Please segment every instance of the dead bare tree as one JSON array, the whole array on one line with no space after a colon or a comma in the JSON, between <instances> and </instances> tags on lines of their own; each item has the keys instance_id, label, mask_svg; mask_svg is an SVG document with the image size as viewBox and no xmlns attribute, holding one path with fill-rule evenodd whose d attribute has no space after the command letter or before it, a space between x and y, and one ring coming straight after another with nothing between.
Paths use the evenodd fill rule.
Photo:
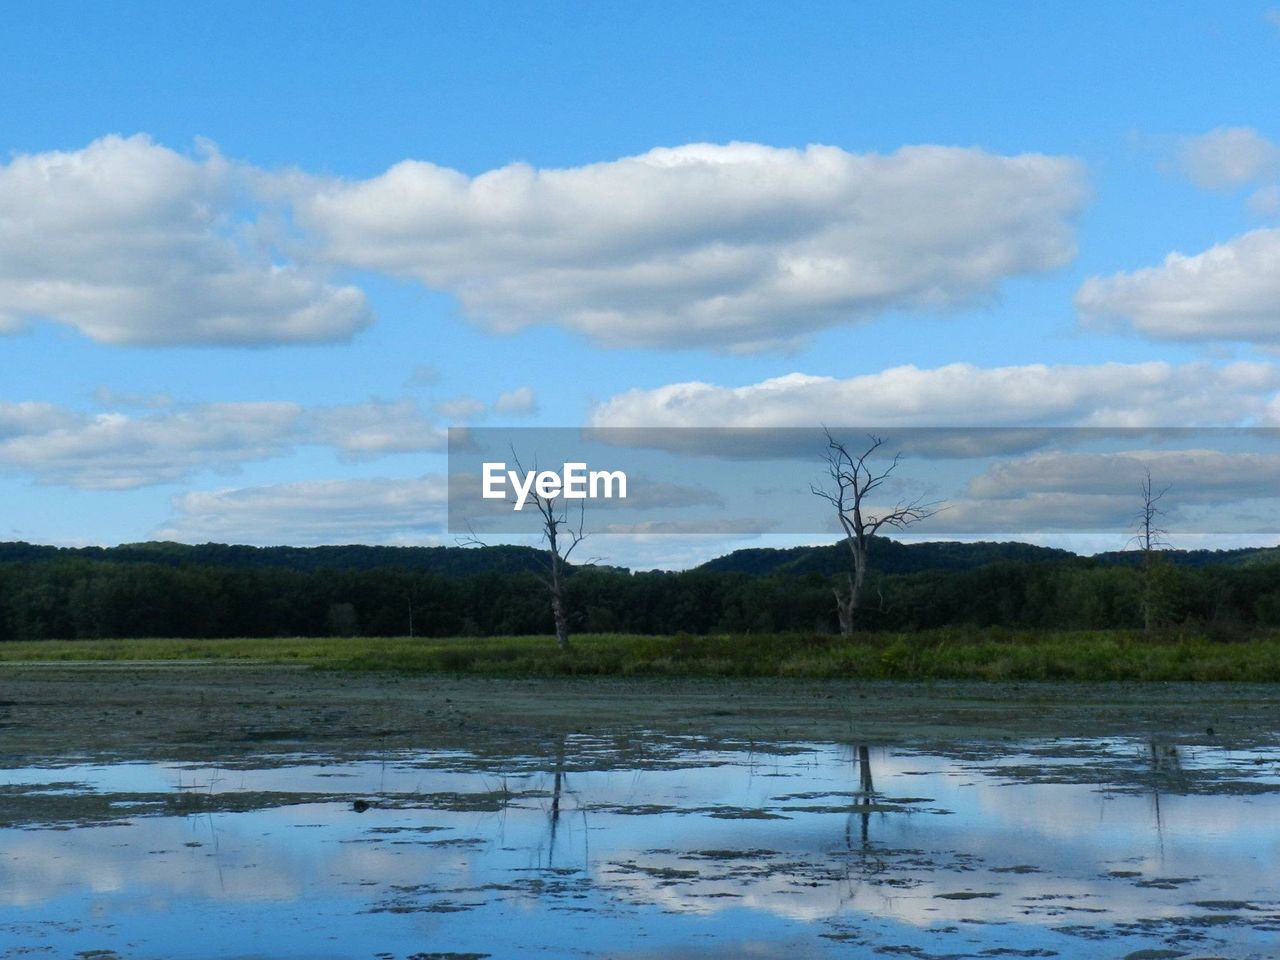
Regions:
<instances>
[{"instance_id":1,"label":"dead bare tree","mask_svg":"<svg viewBox=\"0 0 1280 960\"><path fill-rule=\"evenodd\" d=\"M925 502L921 498L908 502L899 501L892 509L878 513L868 513L867 497L885 484L900 462L901 454L897 453L883 470L871 464L872 457L885 442L882 437L870 434L868 446L860 453L853 453L844 442L835 438L829 430L824 430L828 442L825 457L833 489L810 485L811 492L825 500L834 507L845 537L844 541L849 553L850 567L845 584L834 589L841 635L851 635L865 586L871 538L884 528L902 529L935 515L940 507L938 502Z\"/></svg>"},{"instance_id":2,"label":"dead bare tree","mask_svg":"<svg viewBox=\"0 0 1280 960\"><path fill-rule=\"evenodd\" d=\"M533 502L540 516L543 538L546 544L547 572L541 578L550 593L557 643L562 652L570 649L568 614L564 591L566 568L570 556L584 538L585 502L580 504L576 528L571 521L569 508L561 498L541 496L531 491L529 497Z\"/></svg>"},{"instance_id":3,"label":"dead bare tree","mask_svg":"<svg viewBox=\"0 0 1280 960\"><path fill-rule=\"evenodd\" d=\"M557 644L562 651L570 650L569 619L565 593L565 582L569 558L578 545L584 540L585 500L579 507L576 527L572 521L567 504L562 497L540 495L532 485L524 502L533 504L539 515L541 535L545 545L546 572L537 575L550 594ZM486 545L473 534L459 540L462 544L480 546ZM524 469L513 448L512 457L518 471L524 474ZM535 461L533 473L537 473L537 465Z\"/></svg>"},{"instance_id":4,"label":"dead bare tree","mask_svg":"<svg viewBox=\"0 0 1280 960\"><path fill-rule=\"evenodd\" d=\"M1162 615L1163 601L1160 580L1160 567L1161 551L1168 548L1167 531L1160 525L1165 514L1159 503L1171 488L1168 484L1156 493L1150 471L1148 469L1140 485L1142 497L1142 508L1137 518L1136 531L1129 543L1137 546L1142 554L1143 588L1142 607L1145 632L1150 632L1154 622Z\"/></svg>"}]
</instances>

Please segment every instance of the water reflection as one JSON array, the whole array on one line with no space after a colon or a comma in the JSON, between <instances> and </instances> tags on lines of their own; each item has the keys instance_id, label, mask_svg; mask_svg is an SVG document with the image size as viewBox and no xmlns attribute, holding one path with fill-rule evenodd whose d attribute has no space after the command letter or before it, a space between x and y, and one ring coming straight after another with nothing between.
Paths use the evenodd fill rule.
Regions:
<instances>
[{"instance_id":1,"label":"water reflection","mask_svg":"<svg viewBox=\"0 0 1280 960\"><path fill-rule=\"evenodd\" d=\"M1176 745L1161 742L1153 736L1149 742L1150 774L1150 788L1157 832L1163 845L1163 818L1161 808L1161 787L1167 783L1176 788L1183 782L1182 771L1178 749Z\"/></svg>"},{"instance_id":2,"label":"water reflection","mask_svg":"<svg viewBox=\"0 0 1280 960\"><path fill-rule=\"evenodd\" d=\"M1270 825L1280 808L1280 773L1274 756L1148 741L1041 741L1001 748L969 743L941 752L851 744L714 745L668 740L626 745L570 736L549 741L542 755L405 754L358 759L292 756L218 766L153 763L28 767L3 771L0 790L0 957L110 950L129 957L271 957L456 955L590 957L847 955L851 945L908 956L1119 956L1195 942L1198 954L1240 958L1269 956L1280 922L1272 880L1280 839Z\"/></svg>"},{"instance_id":3,"label":"water reflection","mask_svg":"<svg viewBox=\"0 0 1280 960\"><path fill-rule=\"evenodd\" d=\"M870 748L866 745L859 745L857 749L857 766L859 773L859 789L861 793L860 801L861 841L865 849L869 843L869 826L872 802L874 794L874 785L870 761ZM846 838L848 839L850 830L846 829Z\"/></svg>"}]
</instances>

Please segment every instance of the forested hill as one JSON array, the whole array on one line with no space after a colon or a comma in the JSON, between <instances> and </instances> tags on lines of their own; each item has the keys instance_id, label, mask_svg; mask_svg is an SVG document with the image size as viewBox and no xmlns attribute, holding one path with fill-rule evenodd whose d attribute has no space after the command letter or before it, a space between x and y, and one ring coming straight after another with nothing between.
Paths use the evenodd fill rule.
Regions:
<instances>
[{"instance_id":1,"label":"forested hill","mask_svg":"<svg viewBox=\"0 0 1280 960\"><path fill-rule=\"evenodd\" d=\"M874 568L885 574L911 573L929 570L968 570L999 562L1048 562L1072 559L1075 555L1067 551L1015 542L929 542L909 544L874 536L870 549ZM838 574L848 569L849 557L843 542L826 546L779 549L755 548L738 550L705 563L697 569L712 572L733 572L762 575L769 574Z\"/></svg>"},{"instance_id":2,"label":"forested hill","mask_svg":"<svg viewBox=\"0 0 1280 960\"><path fill-rule=\"evenodd\" d=\"M174 566L205 566L245 570L282 569L306 572L317 571L393 569L449 576L468 576L484 573L519 573L544 569L542 552L525 546L498 545L477 548L436 546L408 547L349 545L310 547L262 547L208 543L194 546L172 542L147 542L108 547L71 548L36 545L23 542L0 542L0 563L79 559L131 564L141 563Z\"/></svg>"},{"instance_id":3,"label":"forested hill","mask_svg":"<svg viewBox=\"0 0 1280 960\"><path fill-rule=\"evenodd\" d=\"M339 545L312 547L260 547L211 543L192 545L169 542L147 542L108 547L57 547L18 542L0 542L0 564L79 559L122 564L156 564L175 567L213 567L246 570L279 569L303 572L393 569L451 577L466 577L481 574L514 574L541 570L545 561L540 550L526 546L498 545L484 547ZM972 570L996 563L1060 563L1076 559L1075 555L1065 550L1014 542L938 542L906 543L874 537L871 550L874 569L883 575ZM834 575L846 571L849 557L842 542L823 546L739 549L695 568L702 572L759 575ZM1225 550L1164 551L1163 558L1182 567L1280 565L1280 548ZM1091 559L1095 564L1124 566L1141 562L1138 550L1098 554Z\"/></svg>"},{"instance_id":4,"label":"forested hill","mask_svg":"<svg viewBox=\"0 0 1280 960\"><path fill-rule=\"evenodd\" d=\"M1015 542L939 542L901 543L890 539L874 537L869 551L874 569L885 575L904 574L928 571L952 571L971 570L998 563L1053 563L1077 559L1076 555L1066 550ZM780 549L752 548L735 551L701 565L698 569L702 571L764 575L840 574L848 569L849 559L847 548L841 542L830 545ZM1244 567L1280 564L1280 548L1246 548L1231 550L1166 550L1161 555L1165 561L1187 567L1231 566ZM1142 554L1136 550L1096 554L1091 559L1095 565L1126 566L1141 563Z\"/></svg>"},{"instance_id":5,"label":"forested hill","mask_svg":"<svg viewBox=\"0 0 1280 960\"><path fill-rule=\"evenodd\" d=\"M308 548L148 543L106 548L65 548L0 543L0 641L56 638L513 635L550 633L553 625L546 587L536 574L545 557L531 547L402 547L337 546ZM1100 558L1014 543L903 543L879 539L873 546L867 603L858 615L860 630L907 631L962 626L1026 629L1131 629L1143 626L1144 610L1153 608L1158 623L1183 629L1280 627L1280 550L1167 553L1168 562L1140 569L1136 550ZM842 544L814 548L740 551L694 570L638 572L578 565L565 583L565 600L575 632L657 634L831 632L837 628L831 585L845 570Z\"/></svg>"},{"instance_id":6,"label":"forested hill","mask_svg":"<svg viewBox=\"0 0 1280 960\"><path fill-rule=\"evenodd\" d=\"M1168 562L1187 567L1208 567L1217 566L1240 567L1256 567L1280 564L1280 547L1264 548L1247 548L1231 550L1169 550L1161 552L1161 557ZM1093 558L1097 563L1115 565L1136 565L1141 563L1141 553L1136 550L1096 554Z\"/></svg>"}]
</instances>

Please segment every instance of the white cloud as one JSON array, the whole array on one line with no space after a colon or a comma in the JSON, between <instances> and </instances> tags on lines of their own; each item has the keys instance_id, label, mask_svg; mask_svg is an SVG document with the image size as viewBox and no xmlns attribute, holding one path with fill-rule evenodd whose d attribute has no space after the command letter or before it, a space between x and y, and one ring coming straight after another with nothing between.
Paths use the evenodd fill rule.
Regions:
<instances>
[{"instance_id":1,"label":"white cloud","mask_svg":"<svg viewBox=\"0 0 1280 960\"><path fill-rule=\"evenodd\" d=\"M226 161L213 150L194 160L139 136L107 136L78 151L18 155L0 167L0 332L13 332L24 318L44 317L69 325L96 341L113 344L266 344L342 340L371 322L362 292L351 286L335 286L302 267L277 262L254 241L255 224L239 221L236 210L253 203L251 183L255 175Z\"/></svg>"},{"instance_id":2,"label":"white cloud","mask_svg":"<svg viewBox=\"0 0 1280 960\"><path fill-rule=\"evenodd\" d=\"M521 416L530 415L537 411L536 395L530 386L523 386L500 394L491 406L478 398L471 396L461 396L440 402L436 407L437 412L445 419L455 424L465 423L486 417L493 413Z\"/></svg>"},{"instance_id":3,"label":"white cloud","mask_svg":"<svg viewBox=\"0 0 1280 960\"><path fill-rule=\"evenodd\" d=\"M408 381L411 386L432 386L438 384L441 379L441 372L437 367L431 364L418 364L412 370Z\"/></svg>"},{"instance_id":4,"label":"white cloud","mask_svg":"<svg viewBox=\"0 0 1280 960\"><path fill-rule=\"evenodd\" d=\"M125 489L176 482L202 470L229 471L246 462L283 456L299 445L329 446L348 458L442 448L445 434L410 403L371 403L306 410L297 404L284 402L241 402L188 406L140 415L111 412L92 415L40 403L0 404L0 466L29 475L43 483L94 489Z\"/></svg>"},{"instance_id":5,"label":"white cloud","mask_svg":"<svg viewBox=\"0 0 1280 960\"><path fill-rule=\"evenodd\" d=\"M959 496L949 499L944 510L928 524L932 535L948 532L1005 533L1108 530L1135 531L1142 505L1141 482L1149 470L1155 492L1165 491L1158 503L1157 525L1169 524L1184 539L1204 534L1238 533L1241 527L1275 530L1274 510L1257 508L1257 500L1271 500L1280 494L1280 454L1206 449L1134 450L1100 453L1050 451L995 463L969 481Z\"/></svg>"},{"instance_id":6,"label":"white cloud","mask_svg":"<svg viewBox=\"0 0 1280 960\"><path fill-rule=\"evenodd\" d=\"M455 423L473 420L484 416L488 411L487 405L476 397L464 396L444 401L437 405L437 410L445 419Z\"/></svg>"},{"instance_id":7,"label":"white cloud","mask_svg":"<svg viewBox=\"0 0 1280 960\"><path fill-rule=\"evenodd\" d=\"M984 498L1019 498L1031 493L1067 493L1079 495L1100 495L1124 498L1132 514L1138 501L1139 482L1149 470L1156 493L1167 485L1166 508L1179 503L1217 503L1244 498L1280 496L1280 454L1226 451L1207 449L1177 450L1136 450L1101 453L1046 452L996 464L970 482L967 490L972 496Z\"/></svg>"},{"instance_id":8,"label":"white cloud","mask_svg":"<svg viewBox=\"0 0 1280 960\"><path fill-rule=\"evenodd\" d=\"M956 533L1018 536L1055 531L1077 534L1099 531L1125 531L1118 549L1128 537L1128 531L1132 528L1139 502L1135 497L1054 491L1028 493L1003 499L959 497L948 501L943 509L928 521L929 536L938 536Z\"/></svg>"},{"instance_id":9,"label":"white cloud","mask_svg":"<svg viewBox=\"0 0 1280 960\"><path fill-rule=\"evenodd\" d=\"M1160 265L1085 280L1074 298L1082 318L1101 325L1127 321L1136 331L1155 338L1178 340L1237 340L1270 345L1280 340L1280 229L1266 228L1249 232L1195 254L1171 252ZM1250 215L1268 219L1280 211L1280 147L1249 127L1220 127L1205 134L1177 140L1176 161L1181 171L1197 185L1209 189L1229 189L1251 184L1256 186L1245 202Z\"/></svg>"},{"instance_id":10,"label":"white cloud","mask_svg":"<svg viewBox=\"0 0 1280 960\"><path fill-rule=\"evenodd\" d=\"M361 458L392 453L416 452L443 448L446 438L445 431L424 415L415 404L409 401L388 402L371 401L366 403L323 408L310 413L305 437L308 442L332 446L349 458Z\"/></svg>"},{"instance_id":11,"label":"white cloud","mask_svg":"<svg viewBox=\"0 0 1280 960\"><path fill-rule=\"evenodd\" d=\"M751 348L796 340L821 327L864 320L886 309L951 307L991 297L1007 277L1058 268L1075 255L1071 221L1086 200L1081 168L1073 159L1040 155L1001 156L976 149L916 146L887 155L852 154L827 145L788 150L750 143L692 144L576 168L539 170L518 163L473 177L425 162L405 161L370 181L346 182L301 178L293 184L296 220L323 240L325 254L334 262L409 276L456 295L470 316L503 331L538 323L559 323L610 346Z\"/></svg>"},{"instance_id":12,"label":"white cloud","mask_svg":"<svg viewBox=\"0 0 1280 960\"><path fill-rule=\"evenodd\" d=\"M1252 193L1246 201L1246 207L1249 213L1258 218L1270 217L1280 214L1280 185L1273 184L1261 188Z\"/></svg>"},{"instance_id":13,"label":"white cloud","mask_svg":"<svg viewBox=\"0 0 1280 960\"><path fill-rule=\"evenodd\" d=\"M696 381L624 392L597 406L589 420L594 427L695 427L699 426L814 427L821 425L911 426L1034 425L1124 426L1233 424L1267 415L1269 402L1280 386L1280 369L1267 364L1236 363L1221 367L1198 362L1178 366L1158 361L1138 364L1058 365L1037 364L989 369L958 363L928 370L906 365L876 373L844 379L793 374L742 387L724 387Z\"/></svg>"},{"instance_id":14,"label":"white cloud","mask_svg":"<svg viewBox=\"0 0 1280 960\"><path fill-rule=\"evenodd\" d=\"M1269 179L1280 173L1280 148L1250 127L1219 127L1203 135L1182 138L1178 141L1177 160L1180 169L1196 185L1209 189L1229 189L1248 183Z\"/></svg>"},{"instance_id":15,"label":"white cloud","mask_svg":"<svg viewBox=\"0 0 1280 960\"><path fill-rule=\"evenodd\" d=\"M523 386L500 394L494 405L494 412L512 415L528 415L537 412L537 403L535 394L532 388L528 386Z\"/></svg>"},{"instance_id":16,"label":"white cloud","mask_svg":"<svg viewBox=\"0 0 1280 960\"><path fill-rule=\"evenodd\" d=\"M606 524L601 529L601 533L607 535L690 535L711 536L734 535L754 535L770 532L777 522L772 518L743 518L676 520L653 520L624 523Z\"/></svg>"},{"instance_id":17,"label":"white cloud","mask_svg":"<svg viewBox=\"0 0 1280 960\"><path fill-rule=\"evenodd\" d=\"M1171 252L1160 266L1086 280L1077 293L1075 304L1085 318L1092 321L1127 320L1140 332L1156 338L1186 340L1224 339L1266 343L1280 342L1280 229L1257 229L1193 256Z\"/></svg>"},{"instance_id":18,"label":"white cloud","mask_svg":"<svg viewBox=\"0 0 1280 960\"><path fill-rule=\"evenodd\" d=\"M0 402L0 442L30 434L47 432L67 427L77 421L76 415L66 409L47 403L26 401L15 403Z\"/></svg>"},{"instance_id":19,"label":"white cloud","mask_svg":"<svg viewBox=\"0 0 1280 960\"><path fill-rule=\"evenodd\" d=\"M94 402L103 407L126 407L152 409L161 409L172 405L173 401L169 394L163 393L145 394L141 393L117 391L105 386L99 386L93 390L92 395Z\"/></svg>"},{"instance_id":20,"label":"white cloud","mask_svg":"<svg viewBox=\"0 0 1280 960\"><path fill-rule=\"evenodd\" d=\"M201 156L185 156L141 136L112 136L75 151L19 154L0 167L0 333L15 333L34 317L59 321L100 342L115 344L269 344L342 340L372 321L361 290L332 284L311 265L283 261L270 241L289 224L292 249L320 249L325 261L409 276L456 295L470 315L498 329L512 330L536 323L559 323L609 345L753 347L792 342L821 327L864 320L888 308L948 308L992 297L1007 277L1056 268L1074 256L1073 218L1085 201L1081 169L1072 159L1039 155L1002 156L975 149L919 146L884 155L858 155L819 145L795 151L754 144L694 144L571 169L537 170L517 163L473 178L428 163L407 161L366 182L342 182L296 173L277 175L228 161L205 144Z\"/></svg>"},{"instance_id":21,"label":"white cloud","mask_svg":"<svg viewBox=\"0 0 1280 960\"><path fill-rule=\"evenodd\" d=\"M201 468L225 469L247 461L281 454L293 438L301 408L291 403L230 403L205 405L171 413L138 417L113 412L89 416L57 410L57 421L50 422L51 411L26 423L24 431L0 440L0 464L31 473L41 482L86 488L123 489L176 481Z\"/></svg>"},{"instance_id":22,"label":"white cloud","mask_svg":"<svg viewBox=\"0 0 1280 960\"><path fill-rule=\"evenodd\" d=\"M430 475L419 478L312 481L266 486L189 492L172 499L175 516L153 535L157 538L191 542L216 541L265 545L290 544L435 542L443 531L447 500L447 482L443 476Z\"/></svg>"}]
</instances>

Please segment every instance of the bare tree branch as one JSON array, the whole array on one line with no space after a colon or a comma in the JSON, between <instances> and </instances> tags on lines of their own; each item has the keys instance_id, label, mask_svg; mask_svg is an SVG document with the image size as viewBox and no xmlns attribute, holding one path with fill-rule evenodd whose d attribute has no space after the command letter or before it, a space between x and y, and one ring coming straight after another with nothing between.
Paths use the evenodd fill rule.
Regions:
<instances>
[{"instance_id":1,"label":"bare tree branch","mask_svg":"<svg viewBox=\"0 0 1280 960\"><path fill-rule=\"evenodd\" d=\"M1136 519L1136 532L1127 543L1137 546L1145 554L1169 548L1170 544L1166 539L1168 531L1159 525L1166 512L1158 504L1171 488L1170 484L1155 492L1149 468L1140 484L1142 496L1142 507Z\"/></svg>"},{"instance_id":2,"label":"bare tree branch","mask_svg":"<svg viewBox=\"0 0 1280 960\"><path fill-rule=\"evenodd\" d=\"M1171 488L1168 484L1156 493L1149 468L1139 486L1142 496L1142 507L1136 519L1136 532L1130 539L1127 545L1134 545L1142 552L1143 592L1141 603L1145 632L1150 632L1154 623L1162 617L1162 600L1159 573L1157 567L1161 551L1172 546L1167 540L1167 530L1159 525L1166 512L1158 505Z\"/></svg>"},{"instance_id":3,"label":"bare tree branch","mask_svg":"<svg viewBox=\"0 0 1280 960\"><path fill-rule=\"evenodd\" d=\"M869 443L861 453L855 452L824 427L827 445L824 457L832 486L824 487L811 484L810 491L833 506L845 536L844 541L849 552L851 568L844 586L835 589L841 632L846 635L852 634L854 619L864 589L871 538L884 528L902 529L935 515L941 507L940 501L926 501L922 498L900 502L886 511L869 512L866 499L885 484L901 462L901 453L896 453L886 467L873 466L872 457L884 444L884 438L869 434Z\"/></svg>"},{"instance_id":4,"label":"bare tree branch","mask_svg":"<svg viewBox=\"0 0 1280 960\"><path fill-rule=\"evenodd\" d=\"M525 501L533 504L538 513L541 533L545 546L544 557L546 569L541 573L535 571L534 575L548 591L550 595L558 646L563 650L570 649L567 607L564 588L566 569L570 555L585 538L585 500L579 507L576 526L571 522L569 509L563 498L542 496L531 486ZM456 538L456 542L462 546L487 546L468 525L468 536ZM520 473L526 473L513 445L510 450L513 463ZM518 502L513 496L505 502L514 505ZM533 464L533 473L537 473L536 459Z\"/></svg>"},{"instance_id":5,"label":"bare tree branch","mask_svg":"<svg viewBox=\"0 0 1280 960\"><path fill-rule=\"evenodd\" d=\"M577 528L570 523L568 507L563 498L542 496L532 488L528 496L534 504L540 517L543 539L546 545L547 575L540 578L550 593L557 643L562 651L570 648L567 606L564 588L567 562L570 556L584 538L585 501L580 505ZM523 466L513 447L510 452L518 471L524 472ZM535 460L532 471L537 472L537 464Z\"/></svg>"}]
</instances>

